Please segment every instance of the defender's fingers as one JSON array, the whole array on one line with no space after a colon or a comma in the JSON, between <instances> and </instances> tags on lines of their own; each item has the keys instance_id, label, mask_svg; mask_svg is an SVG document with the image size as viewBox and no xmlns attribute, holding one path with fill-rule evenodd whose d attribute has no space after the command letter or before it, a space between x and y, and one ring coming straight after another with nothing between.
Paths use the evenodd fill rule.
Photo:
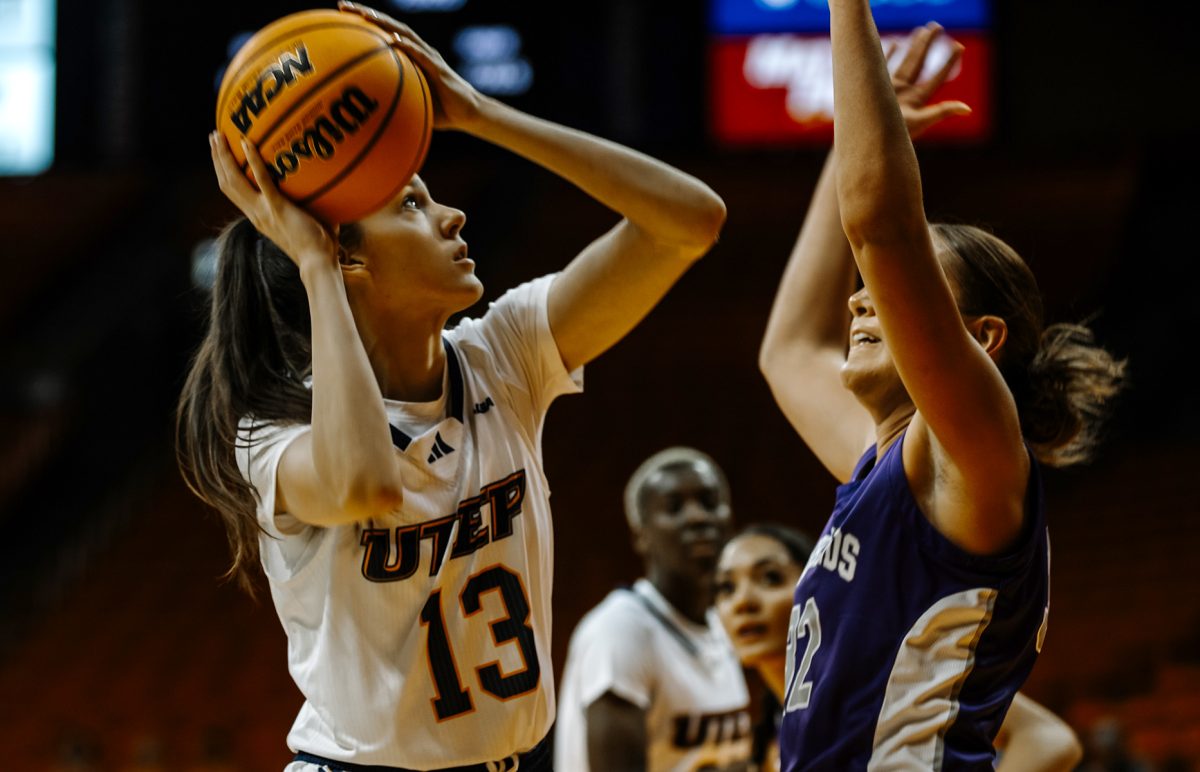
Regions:
<instances>
[{"instance_id":1,"label":"defender's fingers","mask_svg":"<svg viewBox=\"0 0 1200 772\"><path fill-rule=\"evenodd\" d=\"M937 72L928 80L920 84L923 93L927 96L931 95L947 81L961 61L965 47L956 41L953 45L950 55Z\"/></svg>"},{"instance_id":2,"label":"defender's fingers","mask_svg":"<svg viewBox=\"0 0 1200 772\"><path fill-rule=\"evenodd\" d=\"M912 83L919 77L930 46L942 30L941 26L932 22L919 28L911 35L909 47L896 73L896 77L906 82Z\"/></svg>"},{"instance_id":3,"label":"defender's fingers","mask_svg":"<svg viewBox=\"0 0 1200 772\"><path fill-rule=\"evenodd\" d=\"M955 115L969 115L972 111L971 107L962 101L945 101L930 106L936 121L940 121Z\"/></svg>"},{"instance_id":4,"label":"defender's fingers","mask_svg":"<svg viewBox=\"0 0 1200 772\"><path fill-rule=\"evenodd\" d=\"M958 116L970 114L972 109L964 103L953 100L923 107L916 110L910 115L907 121L914 136L921 134L931 127L953 116Z\"/></svg>"}]
</instances>

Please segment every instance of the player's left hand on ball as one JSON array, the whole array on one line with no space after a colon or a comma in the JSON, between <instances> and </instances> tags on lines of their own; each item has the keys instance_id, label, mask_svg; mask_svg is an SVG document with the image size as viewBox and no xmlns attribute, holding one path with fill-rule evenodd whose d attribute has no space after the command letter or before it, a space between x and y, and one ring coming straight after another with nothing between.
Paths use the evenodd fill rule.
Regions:
<instances>
[{"instance_id":1,"label":"player's left hand on ball","mask_svg":"<svg viewBox=\"0 0 1200 772\"><path fill-rule=\"evenodd\" d=\"M287 199L275 186L257 149L243 139L242 148L255 181L253 186L233 156L226 139L220 132L214 131L209 134L209 143L215 171L221 191L239 208L259 233L277 245L302 271L308 263L335 263L337 253L337 229L327 227L310 214Z\"/></svg>"},{"instance_id":2,"label":"player's left hand on ball","mask_svg":"<svg viewBox=\"0 0 1200 772\"><path fill-rule=\"evenodd\" d=\"M449 66L439 52L423 40L407 25L374 9L346 0L339 0L338 7L341 11L358 15L377 25L394 36L394 46L409 56L425 75L434 97L434 128L466 130L479 115L483 97L476 89Z\"/></svg>"}]
</instances>

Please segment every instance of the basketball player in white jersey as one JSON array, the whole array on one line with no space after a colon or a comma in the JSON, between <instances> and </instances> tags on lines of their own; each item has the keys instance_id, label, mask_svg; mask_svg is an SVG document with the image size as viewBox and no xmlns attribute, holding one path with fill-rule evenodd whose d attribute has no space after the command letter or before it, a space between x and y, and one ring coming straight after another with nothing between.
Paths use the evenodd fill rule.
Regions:
<instances>
[{"instance_id":1,"label":"basketball player in white jersey","mask_svg":"<svg viewBox=\"0 0 1200 772\"><path fill-rule=\"evenodd\" d=\"M406 26L368 9L346 6L382 25L426 74L435 100L435 127L464 132L522 155L575 184L621 216L620 222L589 245L559 273L532 281L505 294L482 316L445 330L449 317L476 302L483 292L462 236L465 213L436 201L417 176L386 208L356 223L328 228L282 197L254 148L245 145L258 190L248 183L221 137L209 137L220 188L246 214L222 236L210 327L188 377L180 407L180 454L190 485L225 517L237 574L260 561L288 639L287 665L305 700L287 740L296 755L288 770L547 770L551 762L547 737L555 712L550 655L552 543L549 491L541 460L541 422L555 397L580 389L580 368L625 335L714 241L724 220L724 204L707 186L688 175L627 148L524 114L478 93Z\"/></svg>"},{"instance_id":2,"label":"basketball player in white jersey","mask_svg":"<svg viewBox=\"0 0 1200 772\"><path fill-rule=\"evenodd\" d=\"M709 456L689 448L670 448L652 456L637 469L625 489L626 512L636 549L645 561L645 576L628 589L617 589L583 618L572 636L562 681L560 709L555 738L555 766L562 772L656 772L704 770L714 772L745 769L752 752L748 696L739 661L712 607L715 562L732 523L728 487L722 471Z\"/></svg>"}]
</instances>

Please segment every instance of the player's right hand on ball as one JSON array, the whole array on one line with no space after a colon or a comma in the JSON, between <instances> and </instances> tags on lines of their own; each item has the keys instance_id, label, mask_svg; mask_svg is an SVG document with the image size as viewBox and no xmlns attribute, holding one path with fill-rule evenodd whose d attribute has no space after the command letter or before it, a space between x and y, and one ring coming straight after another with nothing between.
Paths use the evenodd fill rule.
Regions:
<instances>
[{"instance_id":1,"label":"player's right hand on ball","mask_svg":"<svg viewBox=\"0 0 1200 772\"><path fill-rule=\"evenodd\" d=\"M257 149L249 142L242 138L242 146L258 189L253 186L239 167L223 134L215 131L208 136L215 170L221 191L241 210L258 232L282 249L302 270L309 266L315 267L323 263L336 264L337 258L336 232L331 232L311 215L290 201L277 189Z\"/></svg>"},{"instance_id":2,"label":"player's right hand on ball","mask_svg":"<svg viewBox=\"0 0 1200 772\"><path fill-rule=\"evenodd\" d=\"M338 9L344 12L359 15L393 35L395 47L406 54L425 75L434 98L434 128L467 130L478 117L484 97L467 81L450 67L438 51L418 36L410 26L372 8L347 0L339 0Z\"/></svg>"}]
</instances>

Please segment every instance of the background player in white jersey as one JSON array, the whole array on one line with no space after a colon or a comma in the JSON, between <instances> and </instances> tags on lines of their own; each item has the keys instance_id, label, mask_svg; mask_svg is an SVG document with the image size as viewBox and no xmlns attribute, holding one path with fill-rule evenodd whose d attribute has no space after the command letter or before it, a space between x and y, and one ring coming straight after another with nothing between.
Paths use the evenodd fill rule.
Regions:
<instances>
[{"instance_id":1,"label":"background player in white jersey","mask_svg":"<svg viewBox=\"0 0 1200 772\"><path fill-rule=\"evenodd\" d=\"M257 154L247 153L261 193L246 182L222 139L209 138L220 187L245 214L222 235L210 328L191 370L179 408L180 456L193 489L223 514L233 550L235 574L260 560L288 640L288 665L306 700L288 738L298 757L291 770L379 768L429 770L449 767L549 769L547 734L555 716L550 652L552 538L540 440L543 416L557 394L579 389L576 371L626 334L715 239L725 217L722 200L696 179L627 148L520 113L478 93L407 27L372 11L349 7L387 28L426 74L435 98L435 127L462 131L522 155L569 180L623 217L618 224L584 249L563 271L508 292L481 318L444 330L448 317L476 302L483 292L461 235L466 215L434 200L424 181L416 177L385 209L356 223L328 229L278 194Z\"/></svg>"},{"instance_id":2,"label":"background player in white jersey","mask_svg":"<svg viewBox=\"0 0 1200 772\"><path fill-rule=\"evenodd\" d=\"M780 769L777 741L778 726L786 685L787 638L794 588L814 548L810 537L784 525L758 522L747 527L726 543L719 558L715 580L715 607L744 667L755 672L766 686L760 719L754 729L753 763L760 772L776 772ZM997 772L1069 772L1082 758L1082 748L1071 727L1047 709L1018 692L1005 717L995 743L1001 755Z\"/></svg>"},{"instance_id":3,"label":"background player in white jersey","mask_svg":"<svg viewBox=\"0 0 1200 772\"><path fill-rule=\"evenodd\" d=\"M653 455L636 470L626 487L625 506L635 548L645 561L645 576L628 589L617 589L584 617L572 635L562 681L560 709L555 738L555 766L564 772L639 771L744 770L750 754L750 718L747 693L740 665L712 609L712 581L717 555L731 523L729 492L725 476L710 456L689 448L671 448Z\"/></svg>"}]
</instances>

